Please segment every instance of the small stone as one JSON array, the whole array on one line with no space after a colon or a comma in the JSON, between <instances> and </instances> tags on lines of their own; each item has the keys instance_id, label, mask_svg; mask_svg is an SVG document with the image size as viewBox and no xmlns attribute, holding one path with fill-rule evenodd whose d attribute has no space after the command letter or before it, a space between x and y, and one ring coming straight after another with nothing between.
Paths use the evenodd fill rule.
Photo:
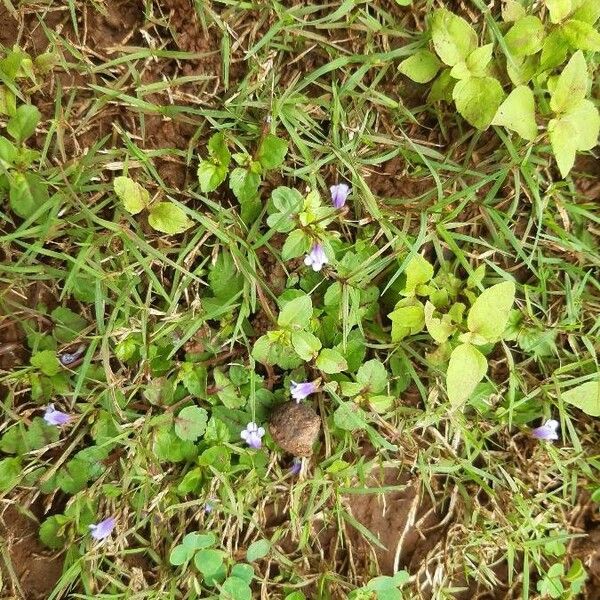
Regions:
<instances>
[{"instance_id":1,"label":"small stone","mask_svg":"<svg viewBox=\"0 0 600 600\"><path fill-rule=\"evenodd\" d=\"M274 441L284 450L296 456L303 457L309 457L312 453L312 447L320 432L321 420L314 410L309 405L293 402L288 402L274 409L269 424L269 430Z\"/></svg>"}]
</instances>

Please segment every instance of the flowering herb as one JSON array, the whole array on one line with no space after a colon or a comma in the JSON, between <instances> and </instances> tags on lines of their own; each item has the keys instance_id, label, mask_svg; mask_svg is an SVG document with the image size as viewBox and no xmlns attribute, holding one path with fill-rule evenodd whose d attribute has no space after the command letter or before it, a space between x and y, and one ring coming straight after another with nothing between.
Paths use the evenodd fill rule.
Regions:
<instances>
[{"instance_id":1,"label":"flowering herb","mask_svg":"<svg viewBox=\"0 0 600 600\"><path fill-rule=\"evenodd\" d=\"M300 474L302 467L302 460L298 458L294 458L292 465L289 470L290 474L295 476Z\"/></svg>"},{"instance_id":2,"label":"flowering herb","mask_svg":"<svg viewBox=\"0 0 600 600\"><path fill-rule=\"evenodd\" d=\"M532 430L531 433L536 439L543 440L551 441L558 440L559 438L557 431L559 427L559 422L555 420L551 419L548 420L540 426Z\"/></svg>"},{"instance_id":3,"label":"flowering herb","mask_svg":"<svg viewBox=\"0 0 600 600\"><path fill-rule=\"evenodd\" d=\"M305 257L304 262L306 266L311 266L314 271L317 272L321 270L324 264L328 264L329 260L326 255L321 244L317 243L318 244L314 244L310 252Z\"/></svg>"},{"instance_id":4,"label":"flowering herb","mask_svg":"<svg viewBox=\"0 0 600 600\"><path fill-rule=\"evenodd\" d=\"M240 435L241 437L248 445L248 446L254 449L260 449L262 446L262 438L265 434L265 430L263 427L259 427L257 423L253 422L249 422L244 430L243 429Z\"/></svg>"},{"instance_id":5,"label":"flowering herb","mask_svg":"<svg viewBox=\"0 0 600 600\"><path fill-rule=\"evenodd\" d=\"M60 363L64 366L68 366L72 364L78 360L82 356L85 351L85 345L80 345L75 352L71 353L65 352L59 355L59 359Z\"/></svg>"},{"instance_id":6,"label":"flowering herb","mask_svg":"<svg viewBox=\"0 0 600 600\"><path fill-rule=\"evenodd\" d=\"M112 532L116 524L116 519L113 517L108 517L108 518L96 524L89 525L90 532L93 539L98 540L102 540L108 537Z\"/></svg>"},{"instance_id":7,"label":"flowering herb","mask_svg":"<svg viewBox=\"0 0 600 600\"><path fill-rule=\"evenodd\" d=\"M300 382L300 383L292 381L290 388L292 398L297 402L305 398L314 393L318 390L318 386L314 381L306 382Z\"/></svg>"},{"instance_id":8,"label":"flowering herb","mask_svg":"<svg viewBox=\"0 0 600 600\"><path fill-rule=\"evenodd\" d=\"M55 409L53 404L49 404L46 408L43 419L49 425L59 426L63 426L69 423L73 417L73 416L61 411Z\"/></svg>"},{"instance_id":9,"label":"flowering herb","mask_svg":"<svg viewBox=\"0 0 600 600\"><path fill-rule=\"evenodd\" d=\"M331 195L331 200L333 205L335 209L340 209L344 206L349 195L352 189L345 183L339 183L341 184L334 185L330 187Z\"/></svg>"}]
</instances>

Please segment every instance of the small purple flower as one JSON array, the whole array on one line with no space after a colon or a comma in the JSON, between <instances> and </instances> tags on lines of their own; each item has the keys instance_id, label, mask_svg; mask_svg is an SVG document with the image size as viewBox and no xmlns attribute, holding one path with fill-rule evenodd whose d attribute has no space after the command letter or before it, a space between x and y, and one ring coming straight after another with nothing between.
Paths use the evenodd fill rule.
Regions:
<instances>
[{"instance_id":1,"label":"small purple flower","mask_svg":"<svg viewBox=\"0 0 600 600\"><path fill-rule=\"evenodd\" d=\"M69 353L65 352L59 355L59 360L62 365L66 366L70 365L79 359L85 351L85 345L80 345L74 353Z\"/></svg>"},{"instance_id":2,"label":"small purple flower","mask_svg":"<svg viewBox=\"0 0 600 600\"><path fill-rule=\"evenodd\" d=\"M549 441L558 440L559 438L557 431L559 426L559 422L555 420L552 419L548 420L540 426L532 430L531 433L534 437L540 440L545 440Z\"/></svg>"},{"instance_id":3,"label":"small purple flower","mask_svg":"<svg viewBox=\"0 0 600 600\"><path fill-rule=\"evenodd\" d=\"M257 423L253 422L249 422L244 430L240 433L242 439L245 440L249 447L256 449L260 449L262 446L262 438L265 434L265 430L263 427L259 427Z\"/></svg>"},{"instance_id":4,"label":"small purple flower","mask_svg":"<svg viewBox=\"0 0 600 600\"><path fill-rule=\"evenodd\" d=\"M300 474L302 466L302 460L298 458L295 458L292 465L289 470L290 474L295 476L299 474Z\"/></svg>"},{"instance_id":5,"label":"small purple flower","mask_svg":"<svg viewBox=\"0 0 600 600\"><path fill-rule=\"evenodd\" d=\"M298 403L303 399L316 392L318 388L314 381L297 383L298 382L291 381L290 390L292 398Z\"/></svg>"},{"instance_id":6,"label":"small purple flower","mask_svg":"<svg viewBox=\"0 0 600 600\"><path fill-rule=\"evenodd\" d=\"M324 264L330 262L325 253L321 244L317 243L318 244L314 244L309 254L306 255L304 261L305 265L311 266L314 271L317 272L321 270Z\"/></svg>"},{"instance_id":7,"label":"small purple flower","mask_svg":"<svg viewBox=\"0 0 600 600\"><path fill-rule=\"evenodd\" d=\"M108 518L96 524L88 525L91 532L91 536L96 540L102 540L108 537L112 532L116 524L116 519L112 517L108 517Z\"/></svg>"},{"instance_id":8,"label":"small purple flower","mask_svg":"<svg viewBox=\"0 0 600 600\"><path fill-rule=\"evenodd\" d=\"M206 502L204 506L204 510L205 514L210 514L213 510L214 508L211 502Z\"/></svg>"},{"instance_id":9,"label":"small purple flower","mask_svg":"<svg viewBox=\"0 0 600 600\"><path fill-rule=\"evenodd\" d=\"M339 183L341 184L334 185L330 187L331 195L331 199L333 206L337 209L341 209L345 204L348 196L351 192L351 188L345 183Z\"/></svg>"},{"instance_id":10,"label":"small purple flower","mask_svg":"<svg viewBox=\"0 0 600 600\"><path fill-rule=\"evenodd\" d=\"M65 425L69 423L73 417L70 415L61 411L55 409L53 404L49 404L46 408L43 418L48 425L61 426Z\"/></svg>"}]
</instances>

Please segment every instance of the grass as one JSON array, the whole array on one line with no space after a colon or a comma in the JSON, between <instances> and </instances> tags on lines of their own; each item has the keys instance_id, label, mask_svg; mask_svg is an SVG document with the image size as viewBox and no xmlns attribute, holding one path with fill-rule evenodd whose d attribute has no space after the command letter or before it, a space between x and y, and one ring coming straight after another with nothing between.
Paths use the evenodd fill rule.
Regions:
<instances>
[{"instance_id":1,"label":"grass","mask_svg":"<svg viewBox=\"0 0 600 600\"><path fill-rule=\"evenodd\" d=\"M563 401L563 392L598 377L599 221L593 157L582 157L567 180L560 178L544 135L529 144L499 126L480 133L457 115L452 105L426 103L428 86L415 85L397 72L397 64L421 47L426 15L439 5L427 0L405 9L393 2L265 3L223 1L118 3L69 2L4 4L20 26L15 39L1 38L7 53L14 42L34 58L47 50L54 58L52 69L2 83L41 111L41 120L26 146L38 152L31 167L48 185L48 196L24 219L4 201L0 231L0 355L3 421L0 427L2 458L20 461L0 470L0 510L20 510L38 527L53 518L42 537L60 557L60 567L40 596L16 558L13 547L24 534L11 530L7 511L2 528L2 581L7 598L92 599L245 598L246 592L208 585L198 567L170 565L170 552L190 531L213 532L228 568L247 562L247 551L253 541L270 540L267 554L253 561L252 598L373 598L365 587L374 577L404 569L410 574L402 589L405 598L539 598L538 585L558 562L568 571L581 558L591 595L599 578L583 542L597 529L599 470L597 421ZM452 407L445 389L447 358L424 329L392 342L388 316L399 299L412 258L422 255L462 294L482 264L487 274L471 288L475 296L499 281L515 280L517 291L509 334L487 351L489 374L463 411ZM278 186L318 191L327 205L329 185L346 179L354 188L345 213L327 228L338 260L321 275L304 268L301 258L282 259L286 236L267 226L267 201ZM358 362L343 375L319 373L312 363L288 369L263 364L251 353L258 337L273 329L290 289L308 293L316 310L311 326L326 347L357 354ZM274 133L289 143L284 163L264 175L257 216L248 220L226 185L204 194L195 173L212 133L226 132L231 151L255 154L266 133ZM265 425L274 406L288 400L290 381L321 376L326 381L322 391L308 399L323 421L319 443L298 477L289 472L292 461L267 434L265 448L252 452L237 437L249 419ZM365 399L351 402L367 419L354 428L340 426L338 409L349 401L333 383L354 379L360 363L378 358L386 368L391 405L377 414ZM113 178L124 173L144 187L152 199L174 203L194 224L184 234L166 235L151 228L146 215L127 213L113 192ZM213 419L200 440L185 443L169 431L186 405L202 406ZM506 50L495 8L476 2L457 9ZM35 365L30 359L47 349L54 356L84 345L83 358L70 368ZM38 421L49 401L75 418L58 434ZM561 439L555 445L534 440L528 432L548 417L560 421ZM87 526L109 516L116 517L116 529L105 543L92 543ZM575 597L574 576L562 578L562 598ZM327 288L339 281L340 299L330 303ZM9 440L38 427L42 433L26 433L17 451ZM215 370L229 379L219 386Z\"/></svg>"}]
</instances>

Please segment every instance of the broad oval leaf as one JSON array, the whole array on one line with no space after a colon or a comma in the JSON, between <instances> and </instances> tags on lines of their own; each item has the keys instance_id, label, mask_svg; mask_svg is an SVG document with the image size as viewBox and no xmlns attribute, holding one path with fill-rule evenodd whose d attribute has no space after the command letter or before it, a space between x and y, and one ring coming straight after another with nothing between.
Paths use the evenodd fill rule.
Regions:
<instances>
[{"instance_id":1,"label":"broad oval leaf","mask_svg":"<svg viewBox=\"0 0 600 600\"><path fill-rule=\"evenodd\" d=\"M572 10L572 4L571 0L545 0L545 3L549 11L550 15L550 19L552 23L559 23L563 20L569 15Z\"/></svg>"},{"instance_id":2,"label":"broad oval leaf","mask_svg":"<svg viewBox=\"0 0 600 600\"><path fill-rule=\"evenodd\" d=\"M464 19L446 9L440 9L434 11L431 23L431 33L434 46L436 52L442 61L449 66L453 66L459 62L465 60L468 55L477 48L477 35L475 31L468 22Z\"/></svg>"},{"instance_id":3,"label":"broad oval leaf","mask_svg":"<svg viewBox=\"0 0 600 600\"><path fill-rule=\"evenodd\" d=\"M467 401L487 372L487 361L484 355L471 344L461 344L451 352L446 378L447 391L448 397L453 407L460 407Z\"/></svg>"},{"instance_id":4,"label":"broad oval leaf","mask_svg":"<svg viewBox=\"0 0 600 600\"><path fill-rule=\"evenodd\" d=\"M548 131L553 152L562 177L564 178L567 176L574 164L578 144L577 141L578 136L574 124L564 117L559 119L552 119L548 125Z\"/></svg>"},{"instance_id":5,"label":"broad oval leaf","mask_svg":"<svg viewBox=\"0 0 600 600\"><path fill-rule=\"evenodd\" d=\"M426 83L432 80L437 74L441 66L440 62L434 54L428 50L420 50L400 63L399 67L399 71L417 83Z\"/></svg>"},{"instance_id":6,"label":"broad oval leaf","mask_svg":"<svg viewBox=\"0 0 600 600\"><path fill-rule=\"evenodd\" d=\"M261 559L265 557L269 552L271 548L271 544L267 539L262 539L251 543L247 550L246 557L247 562L253 562Z\"/></svg>"},{"instance_id":7,"label":"broad oval leaf","mask_svg":"<svg viewBox=\"0 0 600 600\"><path fill-rule=\"evenodd\" d=\"M457 81L453 91L453 96L458 112L474 127L484 130L490 125L504 97L503 89L498 80L492 77L473 77Z\"/></svg>"},{"instance_id":8,"label":"broad oval leaf","mask_svg":"<svg viewBox=\"0 0 600 600\"><path fill-rule=\"evenodd\" d=\"M348 369L348 365L346 359L337 350L326 348L320 351L320 353L315 363L317 368L324 373L331 374L339 373Z\"/></svg>"},{"instance_id":9,"label":"broad oval leaf","mask_svg":"<svg viewBox=\"0 0 600 600\"><path fill-rule=\"evenodd\" d=\"M206 410L200 407L194 406L189 406L182 409L178 414L175 420L175 432L180 439L187 441L195 441L204 433L208 419L208 415Z\"/></svg>"},{"instance_id":10,"label":"broad oval leaf","mask_svg":"<svg viewBox=\"0 0 600 600\"><path fill-rule=\"evenodd\" d=\"M544 26L539 18L533 15L529 15L517 20L505 36L505 41L511 54L516 57L521 57L536 54L542 47L545 34Z\"/></svg>"},{"instance_id":11,"label":"broad oval leaf","mask_svg":"<svg viewBox=\"0 0 600 600\"><path fill-rule=\"evenodd\" d=\"M291 339L292 345L297 354L305 361L309 361L315 358L322 346L321 341L316 336L309 332L301 330L299 331L293 331Z\"/></svg>"},{"instance_id":12,"label":"broad oval leaf","mask_svg":"<svg viewBox=\"0 0 600 600\"><path fill-rule=\"evenodd\" d=\"M151 207L149 212L148 221L151 227L157 231L171 235L182 233L192 226L193 222L189 219L183 210L171 202L161 202Z\"/></svg>"},{"instance_id":13,"label":"broad oval leaf","mask_svg":"<svg viewBox=\"0 0 600 600\"><path fill-rule=\"evenodd\" d=\"M493 120L492 124L503 126L518 133L524 139L531 141L537 136L537 126L535 118L535 109L533 93L529 87L523 85L515 88L500 106Z\"/></svg>"},{"instance_id":14,"label":"broad oval leaf","mask_svg":"<svg viewBox=\"0 0 600 600\"><path fill-rule=\"evenodd\" d=\"M587 382L561 393L561 397L563 401L580 409L588 415L596 417L600 417L600 380Z\"/></svg>"},{"instance_id":15,"label":"broad oval leaf","mask_svg":"<svg viewBox=\"0 0 600 600\"><path fill-rule=\"evenodd\" d=\"M309 295L304 294L287 302L282 309L278 317L278 325L283 328L290 327L298 329L303 329L309 325L313 311L312 301Z\"/></svg>"},{"instance_id":16,"label":"broad oval leaf","mask_svg":"<svg viewBox=\"0 0 600 600\"><path fill-rule=\"evenodd\" d=\"M467 323L469 331L483 337L489 342L494 342L500 339L507 325L510 312L514 302L515 290L515 284L509 280L495 285L485 290L475 301L468 314Z\"/></svg>"},{"instance_id":17,"label":"broad oval leaf","mask_svg":"<svg viewBox=\"0 0 600 600\"><path fill-rule=\"evenodd\" d=\"M121 201L126 211L133 215L137 214L143 210L148 206L150 198L149 193L146 189L129 177L123 176L119 176L114 179L113 184L113 188L117 196Z\"/></svg>"},{"instance_id":18,"label":"broad oval leaf","mask_svg":"<svg viewBox=\"0 0 600 600\"><path fill-rule=\"evenodd\" d=\"M585 97L587 92L589 79L587 64L584 56L581 51L577 51L571 58L563 70L557 81L556 85L552 93L550 101L550 108L556 113L562 113L578 106Z\"/></svg>"},{"instance_id":19,"label":"broad oval leaf","mask_svg":"<svg viewBox=\"0 0 600 600\"><path fill-rule=\"evenodd\" d=\"M585 99L578 106L568 112L562 119L572 125L576 132L576 136L577 150L582 151L589 150L596 146L600 129L600 115L598 110L592 101Z\"/></svg>"},{"instance_id":20,"label":"broad oval leaf","mask_svg":"<svg viewBox=\"0 0 600 600\"><path fill-rule=\"evenodd\" d=\"M435 306L428 301L425 305L424 314L426 328L431 336L438 344L442 344L446 342L450 336L454 333L456 326L452 323L449 315L445 315L441 318L434 317Z\"/></svg>"},{"instance_id":21,"label":"broad oval leaf","mask_svg":"<svg viewBox=\"0 0 600 600\"><path fill-rule=\"evenodd\" d=\"M561 30L564 36L572 47L580 50L597 52L600 51L600 35L594 26L588 23L574 19L570 19L562 25Z\"/></svg>"}]
</instances>

